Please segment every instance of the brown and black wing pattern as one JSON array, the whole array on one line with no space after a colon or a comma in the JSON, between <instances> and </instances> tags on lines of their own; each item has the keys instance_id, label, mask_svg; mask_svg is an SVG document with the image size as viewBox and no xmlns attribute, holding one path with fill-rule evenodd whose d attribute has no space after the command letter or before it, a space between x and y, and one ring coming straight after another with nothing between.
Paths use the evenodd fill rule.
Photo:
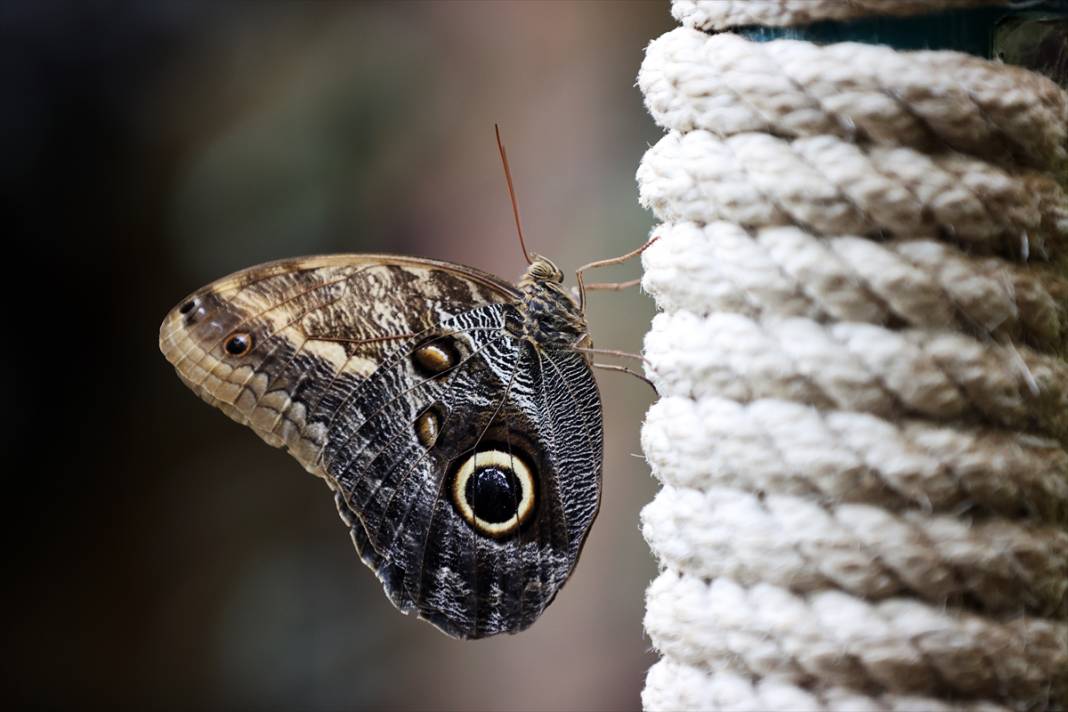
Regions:
<instances>
[{"instance_id":1,"label":"brown and black wing pattern","mask_svg":"<svg viewBox=\"0 0 1068 712\"><path fill-rule=\"evenodd\" d=\"M415 612L452 636L479 637L525 629L541 614L572 571L599 504L602 437L599 395L586 361L576 352L548 353L512 333L505 324L520 317L514 305L493 305L474 309L440 325L460 343L457 367L435 379L420 379L407 350L388 361L355 391L327 436L324 465L338 485L338 507L364 560L377 573L392 601L402 610ZM459 463L488 448L511 453L531 464L537 488L536 511L525 525L504 538L486 537L462 518L449 491ZM429 448L413 434L412 423L429 408L441 416L440 436Z\"/></svg>"},{"instance_id":2,"label":"brown and black wing pattern","mask_svg":"<svg viewBox=\"0 0 1068 712\"><path fill-rule=\"evenodd\" d=\"M286 447L308 471L326 478L362 559L378 574L391 600L404 612L413 611L453 636L477 637L525 629L543 611L573 569L599 503L602 437L599 395L586 359L572 350L549 350L521 336L523 316L517 291L506 283L467 267L398 257L369 255L308 258L257 266L218 281L195 293L167 316L160 330L160 347L186 384L205 400L254 429L269 444ZM508 533L488 536L461 515L454 483L460 463L488 452L506 453L529 464L534 484L533 514ZM444 355L440 363L416 358L429 346Z\"/></svg>"},{"instance_id":3,"label":"brown and black wing pattern","mask_svg":"<svg viewBox=\"0 0 1068 712\"><path fill-rule=\"evenodd\" d=\"M374 372L385 356L404 342L395 338L423 332L455 314L480 305L515 301L516 291L507 283L472 269L446 263L382 255L340 255L287 260L249 268L219 280L195 292L169 313L160 328L159 346L180 377L199 396L242 424L248 425L271 445L285 448L311 473L324 476L318 460L326 431L315 423L323 419L314 409L331 407L331 394L348 390ZM249 351L236 355L227 351L228 341L236 335L248 337Z\"/></svg>"}]
</instances>

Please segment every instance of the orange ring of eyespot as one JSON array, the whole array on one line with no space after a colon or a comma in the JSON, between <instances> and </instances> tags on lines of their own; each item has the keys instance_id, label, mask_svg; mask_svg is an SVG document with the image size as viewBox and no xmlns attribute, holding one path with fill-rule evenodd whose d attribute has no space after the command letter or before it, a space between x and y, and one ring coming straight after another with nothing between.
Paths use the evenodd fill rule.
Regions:
<instances>
[{"instance_id":1,"label":"orange ring of eyespot","mask_svg":"<svg viewBox=\"0 0 1068 712\"><path fill-rule=\"evenodd\" d=\"M521 457L494 448L473 453L457 468L452 485L452 497L455 505L461 516L478 531L492 537L502 537L517 531L533 512L535 503L535 483L533 471ZM480 467L492 465L506 470L515 476L521 490L521 496L514 515L504 522L489 522L477 516L472 507L467 501L465 491L468 480Z\"/></svg>"},{"instance_id":2,"label":"orange ring of eyespot","mask_svg":"<svg viewBox=\"0 0 1068 712\"><path fill-rule=\"evenodd\" d=\"M251 334L243 332L234 332L228 337L224 343L224 350L229 354L233 356L242 356L246 354L251 350L253 341ZM244 343L244 348L238 351L233 350L231 346L237 340Z\"/></svg>"}]
</instances>

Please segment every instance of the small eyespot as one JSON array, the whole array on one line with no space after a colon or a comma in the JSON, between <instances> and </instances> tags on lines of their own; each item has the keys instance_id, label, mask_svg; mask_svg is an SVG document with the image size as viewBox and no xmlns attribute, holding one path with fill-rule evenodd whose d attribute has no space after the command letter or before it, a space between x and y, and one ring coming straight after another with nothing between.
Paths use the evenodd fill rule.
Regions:
<instances>
[{"instance_id":1,"label":"small eyespot","mask_svg":"<svg viewBox=\"0 0 1068 712\"><path fill-rule=\"evenodd\" d=\"M415 366L427 376L437 376L447 371L460 362L459 354L451 339L447 338L438 338L433 341L416 348L412 355Z\"/></svg>"},{"instance_id":2,"label":"small eyespot","mask_svg":"<svg viewBox=\"0 0 1068 712\"><path fill-rule=\"evenodd\" d=\"M434 406L426 410L416 419L415 426L415 431L419 440L424 447L429 448L435 444L440 433L441 421L439 414Z\"/></svg>"},{"instance_id":3,"label":"small eyespot","mask_svg":"<svg viewBox=\"0 0 1068 712\"><path fill-rule=\"evenodd\" d=\"M184 323L188 326L201 322L207 315L207 308L202 297L196 296L190 299L179 306L177 310L178 314L184 318Z\"/></svg>"},{"instance_id":4,"label":"small eyespot","mask_svg":"<svg viewBox=\"0 0 1068 712\"><path fill-rule=\"evenodd\" d=\"M246 333L234 333L227 340L224 347L227 353L236 356L242 356L249 352L252 346L252 336Z\"/></svg>"},{"instance_id":5,"label":"small eyespot","mask_svg":"<svg viewBox=\"0 0 1068 712\"><path fill-rule=\"evenodd\" d=\"M456 471L452 486L453 503L462 517L480 533L496 538L509 535L517 531L531 516L535 507L535 480L531 468L516 454L493 449L473 453L465 460Z\"/></svg>"}]
</instances>

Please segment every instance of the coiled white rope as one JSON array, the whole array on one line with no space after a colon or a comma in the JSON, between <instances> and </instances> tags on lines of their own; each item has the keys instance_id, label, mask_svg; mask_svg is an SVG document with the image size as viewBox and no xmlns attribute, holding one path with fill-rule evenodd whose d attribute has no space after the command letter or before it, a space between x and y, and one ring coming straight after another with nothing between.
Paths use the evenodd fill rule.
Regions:
<instances>
[{"instance_id":1,"label":"coiled white rope","mask_svg":"<svg viewBox=\"0 0 1068 712\"><path fill-rule=\"evenodd\" d=\"M650 111L669 133L646 153L638 173L641 200L661 221L658 241L644 253L644 286L661 308L644 345L650 373L662 397L647 414L642 447L663 488L642 513L643 531L664 570L648 590L646 629L662 658L650 671L642 701L648 710L719 709L1056 709L1068 706L1068 337L1068 200L1061 185L1068 159L1068 95L1040 75L952 52L904 52L852 42L821 47L800 41L751 42L736 35L703 33L748 24L784 25L880 12L906 14L941 7L985 4L979 0L712 0L674 0L672 13L686 25L651 43L638 80Z\"/></svg>"}]
</instances>

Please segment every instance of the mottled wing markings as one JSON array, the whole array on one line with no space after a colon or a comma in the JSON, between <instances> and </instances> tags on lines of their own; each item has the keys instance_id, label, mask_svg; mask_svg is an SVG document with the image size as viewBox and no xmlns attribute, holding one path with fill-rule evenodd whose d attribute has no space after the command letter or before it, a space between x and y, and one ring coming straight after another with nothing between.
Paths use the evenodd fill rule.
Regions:
<instances>
[{"instance_id":1,"label":"mottled wing markings","mask_svg":"<svg viewBox=\"0 0 1068 712\"><path fill-rule=\"evenodd\" d=\"M543 358L548 356L536 348L534 351L537 358L538 392L542 404L546 402L545 388L546 382L544 377ZM549 444L550 452L556 451L559 439L557 429L552 417L546 418L545 437ZM541 517L538 523L541 538L546 536L546 528L551 528L554 522L555 517ZM555 496L550 503L549 488L542 486L543 495L541 506L547 508L555 506ZM539 550L539 559L530 568L531 572L537 574L537 580L543 585L542 575L543 569ZM522 599L524 610L528 607L528 598L538 599L533 592L528 593L525 589ZM565 519L564 530L570 547L570 532ZM525 574L524 578L529 581L534 578L529 574ZM552 530L547 533L550 538L555 534ZM563 507L556 507L559 511L563 512Z\"/></svg>"},{"instance_id":2,"label":"mottled wing markings","mask_svg":"<svg viewBox=\"0 0 1068 712\"><path fill-rule=\"evenodd\" d=\"M287 295L283 301L264 307L259 311L248 315L230 331L238 330L252 322L261 320L268 314L281 310L303 298L323 290L332 291L332 287L339 287L336 297L297 312L296 316L279 327L271 320L272 330L265 331L265 342L276 336L283 336L283 332L304 319L311 313L333 306L343 300L346 296L341 286L375 266L367 265L352 271L342 278L317 283L313 286L291 296ZM281 375L285 373L288 362L267 382L266 390L268 391ZM300 352L309 339L304 332L304 338L291 357L290 362ZM216 346L220 346L225 339L225 334Z\"/></svg>"},{"instance_id":3,"label":"mottled wing markings","mask_svg":"<svg viewBox=\"0 0 1068 712\"><path fill-rule=\"evenodd\" d=\"M284 336L284 332L298 322L302 322L306 315L313 311L332 305L343 299L345 295L341 294L335 299L307 309L299 313L281 328L266 334L264 341L273 341L273 349L262 358L264 364L284 345L293 346L293 342ZM293 363L302 352L310 339L305 336L295 347L288 359L269 377L257 404L260 405L280 379L286 374ZM321 289L344 284L370 267L364 267L354 270L343 279L323 283L298 295L275 307L265 310L259 314L246 320L246 322L261 318L263 314L293 302L302 297L317 292ZM277 410L275 420L266 431L274 433L287 412L292 393L297 391L303 381L311 375L311 370L304 370L290 389L287 390L288 402ZM241 384L243 390L257 372L253 371ZM276 342L274 336L282 336ZM255 350L255 341L252 349Z\"/></svg>"},{"instance_id":4,"label":"mottled wing markings","mask_svg":"<svg viewBox=\"0 0 1068 712\"><path fill-rule=\"evenodd\" d=\"M226 278L215 283L213 290L216 295L223 296L234 292L236 297L244 290L249 288L274 276L270 274L266 274L261 277L246 284L231 280L233 284L227 285L224 283L230 279ZM190 347L185 351L180 354L172 355L177 359L184 359L192 348L198 345L190 339ZM173 334L177 332L175 331L168 335L168 340L173 343ZM229 302L235 301L230 298Z\"/></svg>"},{"instance_id":5,"label":"mottled wing markings","mask_svg":"<svg viewBox=\"0 0 1068 712\"><path fill-rule=\"evenodd\" d=\"M571 360L570 379L547 351L544 356L559 378L560 388L554 390L561 395L566 394L573 406L571 412L577 413L581 418L582 430L586 440L589 462L577 464L575 471L601 460L603 445L603 437L599 416L596 433L590 428L589 415L591 411L600 414L600 396L595 384L586 382L592 380L592 375L582 356L575 352L566 352L565 357ZM600 502L600 488L598 483L595 500L579 512L579 519L591 521L596 515ZM564 506L561 513L568 525L569 539L571 545L577 544L578 550L573 550L575 562L584 540L584 536L576 542L570 525L572 517ZM571 383L583 383L590 400L583 402L576 395ZM542 391L544 407L547 412L555 413L552 403L551 391L547 392L543 387ZM583 497L562 493L561 500L580 506L583 502ZM563 460L570 451L558 448L554 450ZM578 526L584 534L588 531L588 524ZM560 469L572 469L561 462ZM555 426L555 419L551 417L547 420ZM570 483L561 481L561 488Z\"/></svg>"},{"instance_id":6,"label":"mottled wing markings","mask_svg":"<svg viewBox=\"0 0 1068 712\"><path fill-rule=\"evenodd\" d=\"M257 343L271 343L272 347L268 353L262 356L258 366L249 369L249 373L241 382L234 402L240 411L239 401L246 394L251 396L249 405L241 413L260 435L270 442L269 437L276 436L279 425L285 421L293 403L292 395L310 374L310 369L305 369L300 372L295 383L284 389L274 389L281 378L291 378L290 367L298 358L302 352L307 339L296 342L294 337L287 336L286 331L309 312L342 299L344 295L341 286L370 267L362 267L351 271L345 277L317 283L313 286L291 295L287 294L284 300L245 318L236 325L235 329L242 329L255 322L263 321L268 313L288 311L288 307L304 299L311 300L318 292L326 291L327 301L320 303L311 303L280 327L274 320L267 320L272 327L254 335L253 352ZM249 390L249 382L261 375L266 375L266 382L258 395ZM271 359L283 348L293 349L282 364L272 364ZM213 375L223 361L218 360L211 371ZM271 418L271 422L264 422L263 417ZM226 339L224 335L216 348Z\"/></svg>"},{"instance_id":7,"label":"mottled wing markings","mask_svg":"<svg viewBox=\"0 0 1068 712\"><path fill-rule=\"evenodd\" d=\"M265 314L280 309L302 297L350 278L354 275L350 275L342 279L333 282L317 283L312 287L291 295L286 294L284 300L258 307L261 311L249 313L243 309L244 318L222 335L210 348L205 350L206 354L211 354L215 349L220 347L230 333L247 325L252 321L261 319ZM242 294L249 294L253 284L245 286L238 286L236 295L228 301L233 304L237 305L237 298ZM252 283L257 285L266 282L270 278L265 278ZM202 323L201 328L205 327L210 322Z\"/></svg>"},{"instance_id":8,"label":"mottled wing markings","mask_svg":"<svg viewBox=\"0 0 1068 712\"><path fill-rule=\"evenodd\" d=\"M352 487L346 485L344 472L365 471L371 469L366 462L357 467L352 466L362 449L356 453L345 453L343 444L339 446L337 440L333 440L326 458L334 460L328 464L328 468L339 481L347 512L343 512L343 517L350 526L350 530L365 561L370 561L384 582L389 581L399 584L399 578L405 574L414 575L420 573L409 566L405 566L403 561L393 561L390 554L396 544L397 538L403 531L411 511L410 507L398 525L384 531L377 527L374 533L369 529L373 522L369 522L361 515L352 515L370 504L377 490L368 494L363 502L344 495L351 491L358 482L354 482ZM406 480L412 473L424 469L421 465L427 452L420 453L415 462L411 462L411 454L405 450L399 455L403 469L403 476L400 481L391 483L389 499L374 509L380 525L396 522L396 517L390 515L394 503L399 496ZM434 393L426 400L441 402L447 406L446 416L447 422L451 422L451 417L459 411L459 404L454 402L450 396L453 386L459 381L455 378L451 378L443 398L441 393ZM514 341L514 338L504 336L502 331L502 336L479 345L462 363L466 364L485 361L478 356L488 347L498 347L502 341ZM423 472L424 476L433 474L434 496L427 498L432 508L436 508L441 497L441 485L447 475L447 471L435 469L430 472ZM372 392L368 400L379 405L377 409L368 414L362 413L363 423L352 429L351 437L361 434L363 424L374 420L376 416L383 416L380 398ZM413 433L409 432L411 418L399 418L385 417L386 421L402 423L404 428L399 435L408 436L400 439L410 445L409 449L418 449ZM397 595L391 594L398 606L407 609L411 604L405 601L401 593L407 589L402 588L397 591ZM380 437L372 438L379 442L385 437L389 437L389 443L396 438L383 433ZM384 364L378 375L390 372L389 364ZM367 400L369 396L365 393L357 393L358 400ZM364 531L355 531L354 521L359 521ZM413 413L423 407L422 402L411 407ZM481 310L484 316L488 316L487 312L497 307L486 307ZM509 377L515 372L514 358L511 366ZM383 476L383 483L390 478L390 471ZM416 500L421 498L413 498L408 501L413 507ZM397 564L394 570L387 570L390 564ZM390 536L389 541L382 541L384 534ZM443 506L452 507L448 501L444 501ZM372 543L368 539L379 539L378 543ZM499 316L495 318L499 324L503 323ZM388 401L394 402L399 399L395 396ZM441 432L446 432L449 426L445 425ZM403 355L398 361L403 363L405 358ZM411 350L404 350L404 355L409 354ZM380 459L377 453L373 461ZM488 424L495 422L493 417ZM495 330L500 332L499 325ZM413 598L409 592L408 598ZM505 395L501 401L503 405ZM366 436L360 439L367 440Z\"/></svg>"},{"instance_id":9,"label":"mottled wing markings","mask_svg":"<svg viewBox=\"0 0 1068 712\"><path fill-rule=\"evenodd\" d=\"M381 415L384 410L417 389L425 385L433 385L435 378L426 378L410 386L403 388L383 399L379 399L377 409L369 414L360 413L364 419L354 426L342 442L337 442L335 437L331 437L329 447L334 451L347 446L356 435L369 423L373 417ZM328 432L333 433L339 426L338 419L347 413L354 401L361 396L361 391L369 382L365 380L355 385L351 392L335 407L331 408L331 417L325 421ZM380 366L380 370L404 365L405 360L410 357L412 349L399 349L390 360ZM348 470L356 458L362 453L362 449L355 453L343 464L332 463L329 469L343 471ZM488 345L487 343L453 366L448 368L445 373L455 373L459 367L471 361L474 356ZM450 334L464 334L466 329L449 330ZM487 327L488 329L499 330L503 327L503 322L501 327ZM326 456L326 447L321 455L320 459ZM434 330L428 330L430 336Z\"/></svg>"},{"instance_id":10,"label":"mottled wing markings","mask_svg":"<svg viewBox=\"0 0 1068 712\"><path fill-rule=\"evenodd\" d=\"M406 258L393 258L397 264L383 263L376 256L352 259L318 258L278 263L248 270L217 281L203 292L233 316L217 320L211 315L189 329L195 338L188 338L178 356L178 329L173 329L160 340L172 346L168 355L192 389L238 422L250 425L269 444L287 447L312 472L322 475L314 461L316 434L307 429L313 415L309 403L319 404L339 378L349 375L367 376L386 353L382 346L347 351L333 343L315 341L313 330L328 328L338 337L371 336L386 333L373 319L383 319L391 329L399 325L383 309L372 310L368 321L365 306L391 292L394 302L404 294L390 287L404 283L415 303L402 303L402 311L412 315L402 326L432 328L438 315L455 311L459 302L501 303L514 299L514 289L477 273L439 263L416 263ZM252 349L236 364L219 355L221 345L237 328L254 334ZM349 313L363 314L360 319L344 318Z\"/></svg>"},{"instance_id":11,"label":"mottled wing markings","mask_svg":"<svg viewBox=\"0 0 1068 712\"><path fill-rule=\"evenodd\" d=\"M396 539L405 525L409 515L412 511L414 502L410 502L403 514L398 520L393 532L392 538L385 548L390 549L396 544ZM445 433L452 417L459 409L450 407L446 411L445 415L438 432ZM494 339L479 347L468 359L464 359L458 366L466 362L490 346L507 337L502 335L501 339ZM386 515L389 513L400 487L398 485L383 509ZM433 448L426 448L418 461L409 470L414 471L415 467L423 463L429 456ZM453 388L458 381L457 379L451 379L449 385L446 389L441 400L443 400L452 393ZM437 497L441 497L441 485L447 478L447 473L443 473L439 480ZM385 516L384 520L392 522L392 518Z\"/></svg>"},{"instance_id":12,"label":"mottled wing markings","mask_svg":"<svg viewBox=\"0 0 1068 712\"><path fill-rule=\"evenodd\" d=\"M389 384L382 386L380 382L390 376L403 382L403 373L395 373L395 369L409 366L411 348L401 350L379 369L374 378L359 384L344 400L344 406L336 410L338 415L344 411L346 419L356 418L355 422L339 422L333 418L321 456L325 467L350 505L360 504L352 499L371 463L365 461L365 453L370 444L386 439L387 446L371 459L376 461L397 437L407 437L413 446L419 446L413 429L414 413L440 399L440 389L451 390L457 381L454 377L449 379L447 388L436 379L424 379L409 387L401 387L390 390ZM479 352L496 341L492 341L472 350L470 354L447 371L455 375L471 364L477 363ZM402 417L391 417L387 410L398 404L408 407L409 412ZM394 426L395 433L368 431L368 427L387 427ZM427 395L421 399L413 398L413 392L427 387ZM362 402L370 402L373 411L360 407ZM369 394L367 389L382 388L384 392L380 395L373 391ZM450 417L455 409L450 407L445 417ZM497 306L486 306L483 310L495 309ZM355 449L349 446L358 438ZM464 333L465 328L450 333ZM373 491L367 497L374 497Z\"/></svg>"},{"instance_id":13,"label":"mottled wing markings","mask_svg":"<svg viewBox=\"0 0 1068 712\"><path fill-rule=\"evenodd\" d=\"M208 377L221 378L215 373L219 366L228 366L233 373L238 367L231 366L223 360L214 357L215 350L221 347L226 338L236 330L247 328L250 323L261 320L267 314L284 308L300 299L343 282L355 275L358 271L343 279L318 284L291 296L280 302L253 314L246 315L217 340L210 348L205 350L196 366L202 366L205 360L210 357L216 359L214 363L197 384L201 387ZM281 333L301 319L307 310L300 312L297 317L281 327L266 331L262 337L258 334L254 334L253 347L249 355L257 350L257 344L271 342L274 347L263 359L265 363L284 343L293 344ZM251 373L238 385L238 394L234 397L234 401L240 398L249 381L258 374L259 369L251 369ZM264 396L270 391L270 387L285 370L285 365L269 378L264 390ZM290 361L299 353L301 347L297 347ZM281 336L280 340L274 341L275 336Z\"/></svg>"},{"instance_id":14,"label":"mottled wing markings","mask_svg":"<svg viewBox=\"0 0 1068 712\"><path fill-rule=\"evenodd\" d=\"M193 295L197 310L185 323L176 307L161 326L161 347L184 381L203 398L252 428L269 444L286 447L307 469L325 478L362 561L375 570L392 602L404 611L414 610L453 636L474 637L526 628L543 610L569 575L599 502L601 442L599 399L586 358L567 349L585 326L581 313L554 284L540 283L534 265L516 287L460 265L371 254L291 260L253 268L219 280ZM484 538L459 514L446 488L455 462L503 444L511 456L530 457L535 470L537 513L504 539ZM412 351L429 336L452 337L462 358L431 378L418 373ZM414 429L420 413L430 406L438 410L438 438L425 446ZM238 359L225 355L225 340L239 328L253 336L252 348Z\"/></svg>"},{"instance_id":15,"label":"mottled wing markings","mask_svg":"<svg viewBox=\"0 0 1068 712\"><path fill-rule=\"evenodd\" d=\"M480 327L439 332L435 327L430 327L412 338L409 343L419 343L429 338L440 336L453 336L478 331L500 331L502 327ZM358 383L342 402L330 409L331 416L326 422L327 427L333 427L335 420L358 392L359 387ZM398 347L398 351L390 356L397 356L410 357L414 350L403 351L403 347ZM323 397L330 392L333 382L323 392L315 405L317 409ZM410 387L406 393L422 385L428 380L434 380L433 376ZM458 363L442 372L439 376L452 371L461 364ZM380 364L381 367L387 364ZM402 393L397 396L405 395Z\"/></svg>"},{"instance_id":16,"label":"mottled wing markings","mask_svg":"<svg viewBox=\"0 0 1068 712\"><path fill-rule=\"evenodd\" d=\"M563 555L543 563L541 552L551 541L562 538L566 549L567 535L552 534L544 525L535 540L524 546L472 543L468 527L456 531L456 519L450 501L441 493L447 472L437 469L429 485L434 489L425 498L429 506L426 527L422 529L422 542L402 549L407 554L418 553L420 565L405 565L403 560L395 560L392 553L405 529L417 501L423 501L423 497L408 498L409 509L398 519L394 505L401 502L407 479L425 468L426 451L419 451L413 436L405 430L398 441L403 447L387 449L385 458L379 456L380 449L371 460L375 463L395 457L400 458L399 467L386 471L381 486L360 498L344 497L353 489L342 481L344 505L343 519L347 522L362 557L373 566L392 591L391 596L401 609L417 606L426 615L436 618L438 624L459 632L447 619L462 600L468 602L484 588L493 593L475 609L462 605L481 617L483 610L496 626L506 619L500 608L503 602L502 586L508 585L509 575L498 580L496 560L519 548L538 582L537 589L523 599L517 615L526 616L537 610L538 592L563 577L568 568L562 564ZM476 442L482 442L489 428L504 422L511 432L511 415L504 413L504 406L526 369L520 367L520 359L530 359L532 350L513 336L481 343L463 364L478 360L480 366L487 366L504 381L501 393L493 398L488 409L492 414L480 430ZM438 559L464 564L467 574L462 576L459 569L425 563L431 548L425 542L441 532L452 532L446 543L434 551ZM363 462L358 468L351 464L358 460L366 460L367 456L337 448L336 464L330 468L337 477L342 466L350 473L374 468ZM458 409L452 397L454 378L444 393L436 393L426 399L449 405L442 433L447 432ZM373 411L361 413L362 421L368 422L383 414L378 394L359 393L356 398L373 402L379 406ZM375 522L370 522L355 513L377 501L374 511ZM474 451L470 445L450 455L453 461ZM366 441L368 437L361 426L350 433ZM379 434L375 441L396 442L389 434ZM412 415L424 405L420 402L411 407ZM497 352L489 357L482 351L487 347ZM490 579L484 586L480 579L484 576ZM402 354L411 354L411 349L403 349ZM444 516L449 524L438 522ZM400 418L407 426L409 418ZM536 384L527 382L528 389ZM409 450L418 451L414 456Z\"/></svg>"},{"instance_id":17,"label":"mottled wing markings","mask_svg":"<svg viewBox=\"0 0 1068 712\"><path fill-rule=\"evenodd\" d=\"M384 416L385 411L399 401L409 400L417 392L426 388L435 396L434 389L441 386L433 378L424 378L388 399L381 400L375 410L363 416L363 420L339 443L335 437L326 436L315 458L328 480L332 482L345 499L348 506L355 512L376 496L380 487L393 472L395 468L391 468L379 478L375 490L367 493L362 501L353 501L356 490L361 484L366 473L372 471L376 462L401 440L408 439L409 449L422 448L415 435L413 423L408 423L409 428L399 430L388 438L386 442L370 460L358 468L359 477L351 480L340 480L338 473L351 471L355 462L361 459L375 439L365 435L364 428L376 419ZM343 463L325 463L328 450L339 451L347 447L352 440L362 435L364 443L359 450L347 454L347 460ZM329 433L337 415L347 409L343 406L331 409L332 414L325 429ZM410 357L412 350L403 347L394 354L395 359L402 362ZM459 370L477 355L477 351L450 368L449 372ZM346 399L346 405L359 395L361 383L356 386ZM451 380L445 390L446 394L451 391L453 384ZM446 415L446 424L452 413L451 408ZM454 331L450 334L461 334L465 331ZM418 462L411 465L412 469L418 466ZM435 400L430 396L429 400L432 404ZM325 413L320 412L320 417L324 417ZM425 451L423 457L430 451ZM412 410L421 410L417 407Z\"/></svg>"},{"instance_id":18,"label":"mottled wing markings","mask_svg":"<svg viewBox=\"0 0 1068 712\"><path fill-rule=\"evenodd\" d=\"M459 457L463 458L469 454L477 453L478 447L500 413L509 395L516 376L519 370L519 360L517 358L506 386L492 414L471 447L460 453ZM475 598L472 605L469 601L468 610L472 610L473 622L473 629L478 631L478 567L479 563L477 535L473 527L468 527L474 550L470 558L472 584L468 593L468 599ZM426 544L433 527L438 508L434 507L423 546L421 569L426 566ZM442 475L438 480L438 488L437 499L442 499L442 489L449 477Z\"/></svg>"},{"instance_id":19,"label":"mottled wing markings","mask_svg":"<svg viewBox=\"0 0 1068 712\"><path fill-rule=\"evenodd\" d=\"M258 434L270 443L270 432L262 424L253 422L257 408L273 412L278 410L264 400L269 391L265 388L262 396L248 391L248 384L255 377L263 374L270 359L279 348L289 345L289 340L272 332L266 338L256 337L250 353L257 351L257 343L261 345L267 341L272 342L272 348L257 366L237 364L233 365L220 359L215 353L227 336L234 332L234 326L245 327L255 319L254 315L239 320L219 332L219 337L207 348L190 338L188 347L181 357L174 357L173 361L186 382L203 397L211 397L210 401L239 422L253 425ZM229 375L248 369L248 374L240 383L225 380L217 374L219 366L225 363ZM285 303L290 303L322 288L324 284L320 283L314 287L295 294L286 294ZM214 319L207 319L193 327L201 332L217 329L219 323ZM190 380L182 372L183 365L188 369L200 370L200 378ZM200 356L193 365L185 364L191 351L200 348ZM239 291L250 289L249 285L235 284L233 288ZM203 366L208 359L214 362L210 370ZM216 380L214 388L207 385L208 378ZM250 395L249 402L241 403L245 395ZM254 360L245 355L243 361ZM265 278L256 282L266 282Z\"/></svg>"},{"instance_id":20,"label":"mottled wing markings","mask_svg":"<svg viewBox=\"0 0 1068 712\"><path fill-rule=\"evenodd\" d=\"M358 435L365 425L393 404L425 386L438 386L436 378L426 378L385 402L375 411L365 417L363 422L354 429L345 442L337 446L342 448ZM411 438L412 434L401 429L386 442L384 447L368 462L368 466L361 468L364 472L369 469L370 464L374 463L390 446L394 441L406 435ZM330 467L341 471L347 471L355 461L364 453L373 440L367 437L367 443L354 453L345 464ZM458 371L482 351L496 341L489 341L469 356L448 369L445 373ZM443 431L455 409L448 409L440 430ZM444 395L451 393L456 381L451 378L444 390ZM368 500L376 494L377 491L369 493ZM343 490L343 494L351 496L352 492ZM346 497L349 504L354 504L349 497ZM414 443L422 449L417 439ZM429 453L430 449L426 449L424 455ZM408 356L412 352L407 352L403 355ZM353 482L355 486L359 482ZM365 504L366 501L357 504ZM387 501L387 507L391 503Z\"/></svg>"},{"instance_id":21,"label":"mottled wing markings","mask_svg":"<svg viewBox=\"0 0 1068 712\"><path fill-rule=\"evenodd\" d=\"M436 546L423 545L418 586L417 600L425 601L421 608L424 615L445 629L466 631L467 635L483 635L488 631L521 629L533 621L551 598L546 592L554 591L571 567L562 551L557 554L559 537L553 533L552 523L542 515L536 517L537 528L526 535L500 542L487 541L477 547L461 547L465 528L455 531L458 518L443 496L437 496L433 526L427 531ZM510 398L525 375L534 373L522 359L530 360L533 349L525 346L521 355L513 352L510 362L516 375L508 392ZM468 580L459 573L462 569L440 563L460 565L466 567L479 564L479 577ZM539 485L542 499L551 488L549 470L541 470ZM529 582L522 590L515 592L511 583L513 579ZM500 578L496 573L498 560L510 562ZM538 433L539 447L552 445L544 442L544 431ZM478 616L479 624L464 619L465 612L473 619ZM427 557L432 553L438 562L428 562ZM524 410L523 417L537 415ZM492 425L497 420L496 416L486 424ZM472 599L479 605L472 607L469 603ZM510 421L505 421L510 432Z\"/></svg>"}]
</instances>

